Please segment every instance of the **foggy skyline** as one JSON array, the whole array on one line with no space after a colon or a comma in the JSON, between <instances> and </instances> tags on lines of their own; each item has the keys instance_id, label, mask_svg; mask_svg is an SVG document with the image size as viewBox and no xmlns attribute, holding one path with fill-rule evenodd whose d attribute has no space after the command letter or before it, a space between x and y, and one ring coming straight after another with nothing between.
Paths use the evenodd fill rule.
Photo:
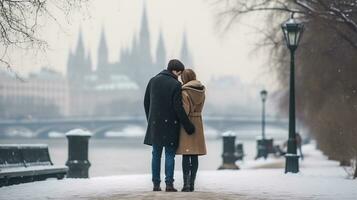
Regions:
<instances>
[{"instance_id":1,"label":"foggy skyline","mask_svg":"<svg viewBox=\"0 0 357 200\"><path fill-rule=\"evenodd\" d=\"M235 25L228 31L224 32L223 28L217 25L217 8L209 1L172 0L168 1L160 0L153 2L143 0L133 1L123 0L117 1L113 0L101 1L95 0L90 2L79 12L73 13L65 20L59 19L60 26L49 19L42 21L41 36L49 43L49 49L45 52L40 51L36 54L26 51L9 51L14 68L21 74L36 70L42 67L49 67L65 74L67 61L69 52L74 49L78 39L79 31L82 29L85 47L90 50L93 66L97 61L97 53L101 31L105 29L109 51L109 61L118 61L120 50L124 48L130 48L134 37L138 32L143 9L146 4L151 42L151 49L153 60L160 31L162 31L166 46L168 59L179 57L184 32L186 31L189 48L193 56L195 67L200 79L207 81L214 77L218 77L227 75L238 76L244 84L263 85L271 88L275 87L275 81L271 75L263 76L269 70L263 66L266 62L266 56L252 51L260 37L254 30L243 24L248 24L249 20ZM256 21L257 19L250 17L246 19Z\"/></svg>"}]
</instances>

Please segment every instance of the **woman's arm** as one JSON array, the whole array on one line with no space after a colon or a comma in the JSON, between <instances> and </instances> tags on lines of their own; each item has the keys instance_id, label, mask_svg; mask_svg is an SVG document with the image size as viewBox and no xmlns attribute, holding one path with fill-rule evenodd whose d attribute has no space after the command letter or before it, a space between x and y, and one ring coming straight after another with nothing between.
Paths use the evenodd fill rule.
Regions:
<instances>
[{"instance_id":1,"label":"woman's arm","mask_svg":"<svg viewBox=\"0 0 357 200\"><path fill-rule=\"evenodd\" d=\"M186 91L182 91L182 100L184 109L187 115L190 113L191 109L191 107L190 109L191 105L190 98L187 92Z\"/></svg>"}]
</instances>

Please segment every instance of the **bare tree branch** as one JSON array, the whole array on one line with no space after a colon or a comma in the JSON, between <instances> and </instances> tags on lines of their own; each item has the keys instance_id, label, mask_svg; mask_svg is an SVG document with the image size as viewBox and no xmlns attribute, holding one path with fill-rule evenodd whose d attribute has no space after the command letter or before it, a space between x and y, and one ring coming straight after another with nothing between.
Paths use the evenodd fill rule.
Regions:
<instances>
[{"instance_id":1,"label":"bare tree branch","mask_svg":"<svg viewBox=\"0 0 357 200\"><path fill-rule=\"evenodd\" d=\"M20 48L26 48L37 49L46 48L47 43L36 35L38 35L38 23L39 17L49 18L55 21L59 25L57 17L53 15L54 11L58 10L66 15L72 10L76 8L80 8L87 0L0 0L0 45L6 49L9 47ZM3 64L9 69L11 68L11 63L5 59L5 55L3 55L0 61Z\"/></svg>"},{"instance_id":2,"label":"bare tree branch","mask_svg":"<svg viewBox=\"0 0 357 200\"><path fill-rule=\"evenodd\" d=\"M339 23L344 25L354 33L353 35L342 34L336 30L337 33L353 47L357 49L357 41L355 35L357 35L357 4L355 0L337 1L339 0L254 0L250 1L244 0L235 0L233 5L231 0L226 0L226 10L220 13L220 16L228 16L229 20L225 29L229 29L239 16L249 13L266 11L267 12L290 12L298 13L301 17L307 21L317 17L328 22L327 24L334 24Z\"/></svg>"}]
</instances>

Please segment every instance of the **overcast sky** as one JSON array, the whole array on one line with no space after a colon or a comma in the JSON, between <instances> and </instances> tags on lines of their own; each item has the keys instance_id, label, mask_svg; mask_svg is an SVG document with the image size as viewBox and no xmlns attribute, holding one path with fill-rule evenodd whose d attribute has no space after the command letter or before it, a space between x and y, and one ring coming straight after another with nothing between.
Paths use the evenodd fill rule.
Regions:
<instances>
[{"instance_id":1,"label":"overcast sky","mask_svg":"<svg viewBox=\"0 0 357 200\"><path fill-rule=\"evenodd\" d=\"M201 80L208 81L212 76L237 75L243 83L263 85L262 87L271 88L275 86L274 76L268 73L269 69L265 67L266 61L266 55L262 52L258 53L253 51L259 35L248 25L253 24L257 25L264 22L262 18L251 16L246 18L240 23L235 24L227 33L222 27L217 25L217 6L213 5L214 1L206 0L146 0L146 4L151 38L152 53L155 53L159 31L162 30L169 59L178 57L184 31L186 31L189 45L194 58L195 67ZM86 9L71 14L66 21L60 20L61 27L51 20L42 21L41 35L49 44L49 49L45 52L39 52L35 55L29 52L16 51L16 55L12 60L15 65L16 70L23 74L33 70L37 70L44 65L65 73L68 53L76 46L79 30L82 29L86 48L90 50L92 57L92 64L96 64L97 51L101 29L105 29L110 54L109 60L114 61L118 60L120 48L130 46L134 33L138 34L145 0L90 0Z\"/></svg>"}]
</instances>

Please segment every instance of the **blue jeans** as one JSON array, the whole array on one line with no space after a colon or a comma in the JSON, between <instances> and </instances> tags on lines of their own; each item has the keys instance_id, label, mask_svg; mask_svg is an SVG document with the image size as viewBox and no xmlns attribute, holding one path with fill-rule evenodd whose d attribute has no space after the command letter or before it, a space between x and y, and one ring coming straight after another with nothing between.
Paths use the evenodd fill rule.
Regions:
<instances>
[{"instance_id":1,"label":"blue jeans","mask_svg":"<svg viewBox=\"0 0 357 200\"><path fill-rule=\"evenodd\" d=\"M172 184L174 181L174 175L175 159L176 147L166 146L165 147L165 183L168 184ZM152 180L154 184L160 184L161 180L160 176L161 168L161 157L164 146L154 145L151 147L153 148L152 153Z\"/></svg>"}]
</instances>

